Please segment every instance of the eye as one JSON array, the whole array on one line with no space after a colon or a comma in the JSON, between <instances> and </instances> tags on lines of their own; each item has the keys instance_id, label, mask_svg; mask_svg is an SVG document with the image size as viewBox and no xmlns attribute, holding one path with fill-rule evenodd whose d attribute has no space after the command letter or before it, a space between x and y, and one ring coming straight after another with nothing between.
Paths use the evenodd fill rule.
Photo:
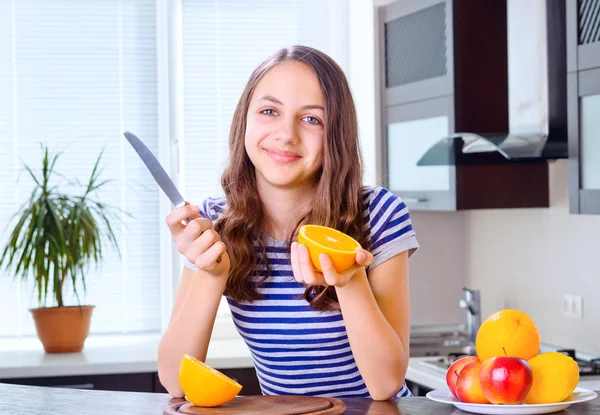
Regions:
<instances>
[{"instance_id":1,"label":"eye","mask_svg":"<svg viewBox=\"0 0 600 415\"><path fill-rule=\"evenodd\" d=\"M309 116L304 118L308 123L317 125L321 123L320 122L317 118L312 116Z\"/></svg>"},{"instance_id":2,"label":"eye","mask_svg":"<svg viewBox=\"0 0 600 415\"><path fill-rule=\"evenodd\" d=\"M276 115L276 112L272 109L264 109L266 110L262 110L261 113L265 115Z\"/></svg>"}]
</instances>

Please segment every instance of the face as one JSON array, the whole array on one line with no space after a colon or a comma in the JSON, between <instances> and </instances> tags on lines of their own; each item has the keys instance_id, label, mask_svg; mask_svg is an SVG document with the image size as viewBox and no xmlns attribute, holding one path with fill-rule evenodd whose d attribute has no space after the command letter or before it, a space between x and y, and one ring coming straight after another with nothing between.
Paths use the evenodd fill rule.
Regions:
<instances>
[{"instance_id":1,"label":"face","mask_svg":"<svg viewBox=\"0 0 600 415\"><path fill-rule=\"evenodd\" d=\"M312 186L316 174L322 165L323 155L323 144L325 137L325 101L317 78L310 66L297 62L285 62L268 71L259 82L251 98L247 116L245 140L245 149L256 170L258 185L280 188L299 188Z\"/></svg>"}]
</instances>

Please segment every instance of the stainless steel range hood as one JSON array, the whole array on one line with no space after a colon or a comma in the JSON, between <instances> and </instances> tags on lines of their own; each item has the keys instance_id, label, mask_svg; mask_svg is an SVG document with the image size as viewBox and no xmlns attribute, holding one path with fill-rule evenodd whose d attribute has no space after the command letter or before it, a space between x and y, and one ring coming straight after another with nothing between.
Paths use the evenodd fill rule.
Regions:
<instances>
[{"instance_id":1,"label":"stainless steel range hood","mask_svg":"<svg viewBox=\"0 0 600 415\"><path fill-rule=\"evenodd\" d=\"M443 138L430 147L416 165L447 165L515 162L567 158L567 109L566 86L566 13L564 0L507 0L508 60L508 72L509 132L459 132Z\"/></svg>"}]
</instances>

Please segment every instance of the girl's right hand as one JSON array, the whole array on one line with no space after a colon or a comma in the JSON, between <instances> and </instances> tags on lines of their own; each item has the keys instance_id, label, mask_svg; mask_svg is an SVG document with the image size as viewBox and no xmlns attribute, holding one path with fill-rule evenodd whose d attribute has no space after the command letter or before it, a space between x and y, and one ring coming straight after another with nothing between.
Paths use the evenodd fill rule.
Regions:
<instances>
[{"instance_id":1,"label":"girl's right hand","mask_svg":"<svg viewBox=\"0 0 600 415\"><path fill-rule=\"evenodd\" d=\"M166 218L166 222L168 226L179 253L183 255L192 263L206 272L215 276L222 276L227 277L230 269L230 262L225 246L220 237L214 229L210 220L199 215L199 207L187 204L172 211ZM189 223L185 224L187 217L191 219ZM216 261L220 256L221 262Z\"/></svg>"}]
</instances>

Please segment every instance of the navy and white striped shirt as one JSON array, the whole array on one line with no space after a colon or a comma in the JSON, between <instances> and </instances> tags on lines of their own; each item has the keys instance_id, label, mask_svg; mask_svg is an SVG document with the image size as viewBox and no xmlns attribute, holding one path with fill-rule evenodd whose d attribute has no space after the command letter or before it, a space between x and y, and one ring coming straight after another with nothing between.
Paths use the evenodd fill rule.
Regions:
<instances>
[{"instance_id":1,"label":"navy and white striped shirt","mask_svg":"<svg viewBox=\"0 0 600 415\"><path fill-rule=\"evenodd\" d=\"M305 286L296 282L293 276L288 249L284 241L279 241L266 236L266 248L267 260L271 269L271 275L258 289L265 299L240 303L227 298L236 328L249 347L263 394L268 395L317 395L335 397L370 397L369 393L352 354L342 314L338 311L313 311L303 296ZM410 255L419 248L407 208L400 198L383 188L366 188L363 199L371 237L371 249L374 259L371 269L401 252L408 250ZM226 198L210 198L205 200L200 213L215 222L226 208ZM257 267L250 280L259 281L265 270L263 265ZM396 396L412 396L407 387L403 386ZM185 265L193 270L197 268L184 258ZM262 254L257 250L259 260Z\"/></svg>"}]
</instances>

